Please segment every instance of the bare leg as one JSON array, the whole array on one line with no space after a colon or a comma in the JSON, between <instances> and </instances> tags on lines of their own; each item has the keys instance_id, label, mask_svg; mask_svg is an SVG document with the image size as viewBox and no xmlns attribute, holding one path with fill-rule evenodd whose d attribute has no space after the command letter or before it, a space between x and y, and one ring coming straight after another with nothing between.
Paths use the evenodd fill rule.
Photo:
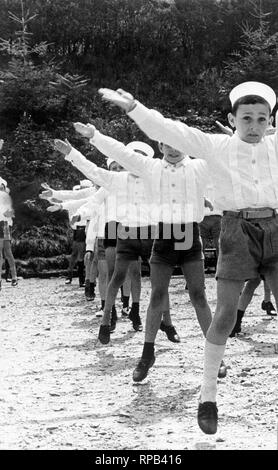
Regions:
<instances>
[{"instance_id":1,"label":"bare leg","mask_svg":"<svg viewBox=\"0 0 278 470\"><path fill-rule=\"evenodd\" d=\"M169 304L168 289L173 269L172 267L164 264L151 263L151 273L150 277L151 281L151 296L149 305L147 311L146 323L145 338L145 342L150 343L154 343L160 324L162 316L162 312L165 308L169 309Z\"/></svg>"},{"instance_id":2,"label":"bare leg","mask_svg":"<svg viewBox=\"0 0 278 470\"><path fill-rule=\"evenodd\" d=\"M238 309L242 311L245 311L252 299L254 292L260 283L261 281L260 277L257 278L248 280L240 296L238 305Z\"/></svg>"},{"instance_id":3,"label":"bare leg","mask_svg":"<svg viewBox=\"0 0 278 470\"><path fill-rule=\"evenodd\" d=\"M98 263L98 281L99 293L101 300L105 300L107 284L107 264L106 260L99 260Z\"/></svg>"},{"instance_id":4,"label":"bare leg","mask_svg":"<svg viewBox=\"0 0 278 470\"><path fill-rule=\"evenodd\" d=\"M2 239L0 239L0 290L1 290L2 274L3 257L3 250L4 240Z\"/></svg>"},{"instance_id":5,"label":"bare leg","mask_svg":"<svg viewBox=\"0 0 278 470\"><path fill-rule=\"evenodd\" d=\"M12 277L12 280L16 280L17 279L17 275L15 262L11 248L11 241L9 240L4 240L3 245L4 251L4 255L9 264Z\"/></svg>"},{"instance_id":6,"label":"bare leg","mask_svg":"<svg viewBox=\"0 0 278 470\"><path fill-rule=\"evenodd\" d=\"M271 302L271 290L268 285L266 281L263 281L264 289L264 301L267 302Z\"/></svg>"},{"instance_id":7,"label":"bare leg","mask_svg":"<svg viewBox=\"0 0 278 470\"><path fill-rule=\"evenodd\" d=\"M198 321L203 332L204 336L206 336L207 331L211 323L212 318L210 308L207 301L205 290L205 282L203 261L193 261L184 263L181 267L185 277L188 287L190 299L193 305L196 312Z\"/></svg>"},{"instance_id":8,"label":"bare leg","mask_svg":"<svg viewBox=\"0 0 278 470\"><path fill-rule=\"evenodd\" d=\"M139 303L140 301L141 287L141 263L138 261L131 261L128 270L128 275L130 278L131 284L132 302L135 303L133 302Z\"/></svg>"},{"instance_id":9,"label":"bare leg","mask_svg":"<svg viewBox=\"0 0 278 470\"><path fill-rule=\"evenodd\" d=\"M115 265L114 271L111 279L107 287L105 302L104 314L102 320L102 325L109 325L110 321L110 313L113 305L114 305L117 294L120 287L123 283L125 279L126 275L130 262L129 260L117 259Z\"/></svg>"}]
</instances>

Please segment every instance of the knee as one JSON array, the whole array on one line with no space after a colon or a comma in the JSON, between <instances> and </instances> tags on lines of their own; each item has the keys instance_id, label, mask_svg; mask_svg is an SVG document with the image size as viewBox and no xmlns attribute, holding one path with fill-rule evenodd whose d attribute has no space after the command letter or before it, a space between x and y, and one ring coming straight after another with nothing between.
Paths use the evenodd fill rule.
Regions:
<instances>
[{"instance_id":1,"label":"knee","mask_svg":"<svg viewBox=\"0 0 278 470\"><path fill-rule=\"evenodd\" d=\"M124 283L125 279L125 273L121 271L117 271L119 272L114 272L114 273L111 280L111 285L118 288L119 287Z\"/></svg>"},{"instance_id":2,"label":"knee","mask_svg":"<svg viewBox=\"0 0 278 470\"><path fill-rule=\"evenodd\" d=\"M225 312L223 311L219 314L214 317L213 321L216 333L220 335L228 335L232 330L234 326L236 319L236 310L230 309L229 311L228 308Z\"/></svg>"},{"instance_id":3,"label":"knee","mask_svg":"<svg viewBox=\"0 0 278 470\"><path fill-rule=\"evenodd\" d=\"M165 297L165 290L164 292L161 288L157 287L158 288L153 288L151 296L150 305L151 303L152 308L155 308L161 305L162 305L164 297Z\"/></svg>"}]
</instances>

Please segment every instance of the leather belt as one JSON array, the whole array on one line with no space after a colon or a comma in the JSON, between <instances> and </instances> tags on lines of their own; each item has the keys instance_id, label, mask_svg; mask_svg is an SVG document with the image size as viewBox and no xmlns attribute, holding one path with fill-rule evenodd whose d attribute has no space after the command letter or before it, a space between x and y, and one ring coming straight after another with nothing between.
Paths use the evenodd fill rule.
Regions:
<instances>
[{"instance_id":1,"label":"leather belt","mask_svg":"<svg viewBox=\"0 0 278 470\"><path fill-rule=\"evenodd\" d=\"M238 211L223 211L223 215L242 218L247 219L253 219L268 218L276 216L278 210L269 208L264 208L266 209L253 209L255 210L249 209L245 209Z\"/></svg>"}]
</instances>

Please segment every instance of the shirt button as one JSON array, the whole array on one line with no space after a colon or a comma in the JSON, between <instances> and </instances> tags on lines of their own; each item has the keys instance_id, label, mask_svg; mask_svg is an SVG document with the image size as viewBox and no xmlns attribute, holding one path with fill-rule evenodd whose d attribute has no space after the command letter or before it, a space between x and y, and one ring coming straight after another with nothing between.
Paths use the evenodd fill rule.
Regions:
<instances>
[{"instance_id":1,"label":"shirt button","mask_svg":"<svg viewBox=\"0 0 278 470\"><path fill-rule=\"evenodd\" d=\"M177 201L174 199L171 201L174 203Z\"/></svg>"},{"instance_id":2,"label":"shirt button","mask_svg":"<svg viewBox=\"0 0 278 470\"><path fill-rule=\"evenodd\" d=\"M256 178L255 183L256 184L260 183L259 182Z\"/></svg>"},{"instance_id":3,"label":"shirt button","mask_svg":"<svg viewBox=\"0 0 278 470\"><path fill-rule=\"evenodd\" d=\"M173 172L175 172L175 169L170 170Z\"/></svg>"},{"instance_id":4,"label":"shirt button","mask_svg":"<svg viewBox=\"0 0 278 470\"><path fill-rule=\"evenodd\" d=\"M175 187L175 184L173 182L171 186L174 187Z\"/></svg>"},{"instance_id":5,"label":"shirt button","mask_svg":"<svg viewBox=\"0 0 278 470\"><path fill-rule=\"evenodd\" d=\"M252 164L255 164L256 162L256 160L254 158L252 161Z\"/></svg>"}]
</instances>

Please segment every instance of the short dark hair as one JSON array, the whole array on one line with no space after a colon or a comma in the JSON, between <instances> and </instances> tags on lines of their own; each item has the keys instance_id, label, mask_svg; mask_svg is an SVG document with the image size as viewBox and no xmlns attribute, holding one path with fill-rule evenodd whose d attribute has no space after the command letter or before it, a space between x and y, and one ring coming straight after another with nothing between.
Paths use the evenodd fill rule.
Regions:
<instances>
[{"instance_id":1,"label":"short dark hair","mask_svg":"<svg viewBox=\"0 0 278 470\"><path fill-rule=\"evenodd\" d=\"M269 113L271 114L271 108L269 104L263 97L256 95L246 95L236 100L232 107L232 111L231 111L234 116L236 115L238 108L240 105L244 104L248 105L249 104L258 104L256 103L267 105L269 109Z\"/></svg>"}]
</instances>

